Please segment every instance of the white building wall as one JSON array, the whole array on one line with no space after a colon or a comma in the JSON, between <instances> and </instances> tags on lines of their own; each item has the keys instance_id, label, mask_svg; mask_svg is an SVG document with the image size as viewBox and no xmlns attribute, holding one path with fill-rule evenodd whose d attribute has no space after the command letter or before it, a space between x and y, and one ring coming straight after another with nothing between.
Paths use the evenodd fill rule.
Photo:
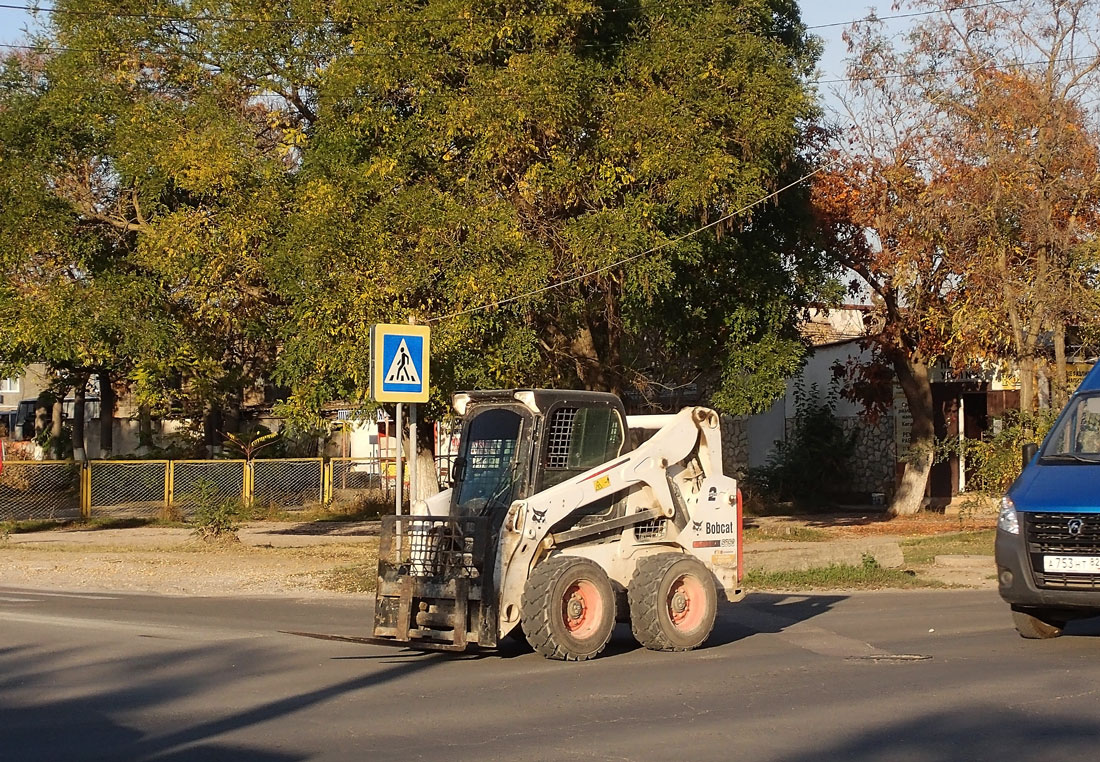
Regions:
<instances>
[{"instance_id":1,"label":"white building wall","mask_svg":"<svg viewBox=\"0 0 1100 762\"><path fill-rule=\"evenodd\" d=\"M825 400L834 382L833 366L838 362L842 365L853 359L862 364L869 363L872 357L872 352L861 348L858 342L853 340L814 348L811 352L801 373L787 382L787 390L784 409L786 418L793 418L796 414L795 392L801 382L803 392L809 394L816 383L819 401ZM842 398L838 394L836 398L835 413L837 417L846 418L858 415L862 409L861 405Z\"/></svg>"}]
</instances>

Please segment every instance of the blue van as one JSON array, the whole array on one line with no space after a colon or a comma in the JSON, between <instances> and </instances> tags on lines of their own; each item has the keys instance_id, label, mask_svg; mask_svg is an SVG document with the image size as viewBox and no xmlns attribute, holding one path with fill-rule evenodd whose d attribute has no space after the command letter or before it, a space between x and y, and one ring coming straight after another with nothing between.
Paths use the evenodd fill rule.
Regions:
<instances>
[{"instance_id":1,"label":"blue van","mask_svg":"<svg viewBox=\"0 0 1100 762\"><path fill-rule=\"evenodd\" d=\"M1088 373L1063 410L1040 448L1025 445L1023 470L1002 499L995 546L999 593L1011 607L1016 630L1025 638L1049 638L1059 636L1067 621L1100 615L1100 362Z\"/></svg>"}]
</instances>

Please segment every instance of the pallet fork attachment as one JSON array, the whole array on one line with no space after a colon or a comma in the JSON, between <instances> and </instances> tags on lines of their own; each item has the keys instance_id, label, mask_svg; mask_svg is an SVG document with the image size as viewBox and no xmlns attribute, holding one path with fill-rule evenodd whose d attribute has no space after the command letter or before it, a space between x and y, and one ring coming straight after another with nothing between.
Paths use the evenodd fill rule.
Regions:
<instances>
[{"instance_id":1,"label":"pallet fork attachment","mask_svg":"<svg viewBox=\"0 0 1100 762\"><path fill-rule=\"evenodd\" d=\"M406 644L415 648L461 651L472 645L491 647L497 644L495 607L490 575L492 550L489 540L489 521L482 517L435 517L383 516L379 547L379 571L376 595L376 609L372 641L393 645Z\"/></svg>"}]
</instances>

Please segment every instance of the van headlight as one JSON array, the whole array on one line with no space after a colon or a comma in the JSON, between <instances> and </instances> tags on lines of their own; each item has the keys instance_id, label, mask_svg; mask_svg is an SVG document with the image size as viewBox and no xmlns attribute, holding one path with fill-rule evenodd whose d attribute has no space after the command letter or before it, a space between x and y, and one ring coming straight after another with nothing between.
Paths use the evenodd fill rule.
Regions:
<instances>
[{"instance_id":1,"label":"van headlight","mask_svg":"<svg viewBox=\"0 0 1100 762\"><path fill-rule=\"evenodd\" d=\"M1020 531L1019 522L1017 511L1013 501L1008 496L1004 496L1001 501L1000 511L997 525L999 529L1013 535L1018 535Z\"/></svg>"}]
</instances>

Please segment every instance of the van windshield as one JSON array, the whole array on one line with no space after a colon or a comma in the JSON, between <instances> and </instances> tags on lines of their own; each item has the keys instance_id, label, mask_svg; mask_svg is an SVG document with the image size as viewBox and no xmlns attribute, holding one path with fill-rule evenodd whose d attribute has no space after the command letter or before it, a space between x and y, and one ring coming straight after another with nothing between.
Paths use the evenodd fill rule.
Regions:
<instances>
[{"instance_id":1,"label":"van windshield","mask_svg":"<svg viewBox=\"0 0 1100 762\"><path fill-rule=\"evenodd\" d=\"M1078 396L1071 400L1064 412L1060 417L1048 438L1042 452L1042 459L1046 461L1063 462L1100 462L1100 393Z\"/></svg>"}]
</instances>

